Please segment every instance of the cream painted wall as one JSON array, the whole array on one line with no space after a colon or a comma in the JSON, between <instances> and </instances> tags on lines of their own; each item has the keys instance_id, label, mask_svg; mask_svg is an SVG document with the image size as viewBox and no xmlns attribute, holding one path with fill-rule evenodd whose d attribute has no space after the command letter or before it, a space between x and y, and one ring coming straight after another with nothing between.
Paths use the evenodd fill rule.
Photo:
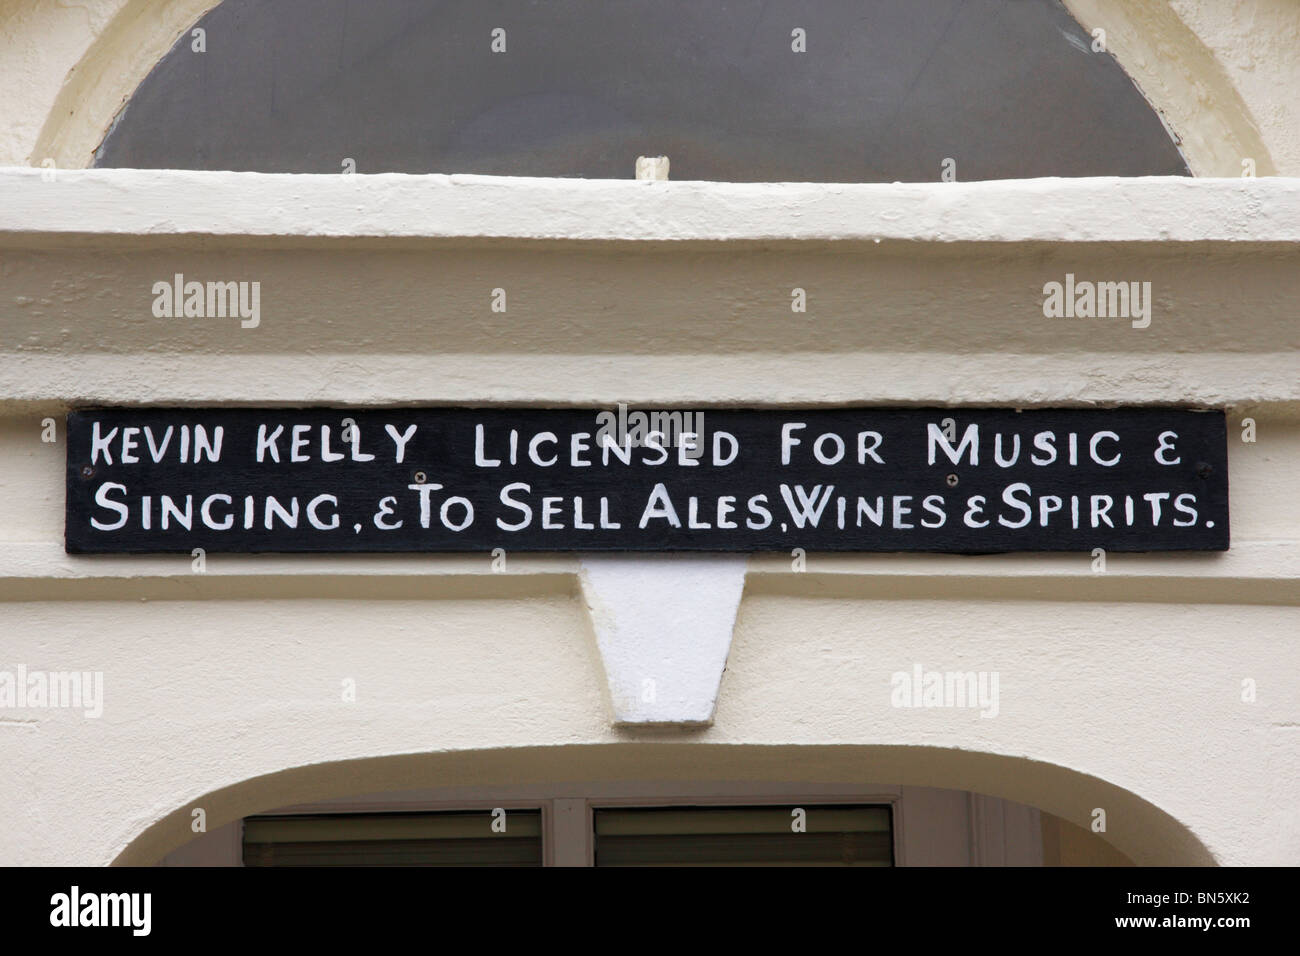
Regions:
<instances>
[{"instance_id":1,"label":"cream painted wall","mask_svg":"<svg viewBox=\"0 0 1300 956\"><path fill-rule=\"evenodd\" d=\"M308 239L291 210L338 207L340 183L113 172L56 178L0 173L0 662L0 666L105 671L105 715L92 721L70 711L0 713L0 756L25 771L1 792L0 863L152 862L188 839L191 809L205 807L210 829L253 811L349 793L424 786L618 779L879 782L972 790L1032 804L1086 828L1096 807L1108 810L1107 841L1138 862L1300 863L1297 604L1300 600L1300 383L1294 310L1300 243L1293 216L1296 181L1031 183L976 187L702 187L358 177L380 210ZM184 558L80 559L61 552L63 446L40 443L41 420L82 402L678 402L682 403L1207 404L1257 419L1259 443L1231 443L1233 549L1225 555L1118 556L1097 576L1085 556L811 557L806 575L776 557L750 563L713 725L689 731L616 729L575 557L517 559L503 576L473 558L213 558L202 576ZM0 163L82 166L123 98L204 4L112 0L78 7L48 0L0 8ZM1259 152L1259 172L1300 172L1291 95L1268 78L1292 77L1286 2L1259 0L1256 20L1182 3L1161 51L1199 44L1197 56L1136 64L1119 41L1112 48L1181 135L1196 173L1234 174L1237 153ZM265 282L268 310L261 329L160 325L147 314L149 284L176 271L233 273ZM1044 322L1041 283L1069 271L1148 278L1159 291L1157 317L1148 331ZM1004 687L1001 715L892 709L888 676L913 665L1000 671ZM429 230L402 219L402 188L427 189L447 215ZM193 235L179 227L223 190L248 191ZM580 244L537 225L575 208L594 235ZM513 288L509 322L487 313L487 289ZM810 288L812 313L791 324L790 286ZM132 219L160 188L176 215ZM340 699L345 677L360 685L356 704ZM1242 679L1258 681L1258 701L1241 701Z\"/></svg>"},{"instance_id":2,"label":"cream painted wall","mask_svg":"<svg viewBox=\"0 0 1300 956\"><path fill-rule=\"evenodd\" d=\"M762 779L798 782L890 782L969 789L1032 804L1085 827L1097 806L1107 810L1107 839L1140 863L1194 862L1195 856L1123 791L1155 804L1191 830L1222 863L1294 863L1300 856L1293 797L1297 778L1294 608L1251 605L1062 600L1063 587L1035 600L955 600L935 581L928 600L820 598L813 580L803 596L753 594L744 601L713 727L688 733L614 730L582 605L566 594L501 601L485 579L480 599L370 598L367 579L312 587L295 599L225 596L224 580L195 581L190 590L205 602L141 598L137 586L122 584L108 600L80 600L66 587L58 600L15 601L4 608L5 660L43 669L103 670L105 714L94 720L72 711L18 712L2 726L5 761L24 770L0 796L4 818L24 822L5 831L0 855L6 863L108 864L148 827L181 810L157 835L160 855L187 839L190 809L206 808L209 826L307 797L254 787L236 797L212 797L210 792L292 767L404 754L462 752L473 765L415 767L392 783L407 786L609 778L611 755L636 760L621 770L643 779ZM995 670L1002 676L1001 713L991 720L969 711L899 711L890 706L890 674L916 663L940 669ZM319 798L375 789L387 780L342 770L307 793ZM1000 764L960 766L959 756L931 747L1014 757ZM780 748L780 762L749 770L748 748ZM1259 702L1240 702L1241 678L1259 680ZM1057 772L1045 763L1104 779L1120 792ZM655 759L637 744L670 741L674 752ZM818 754L835 747L891 749L884 754ZM540 763L518 752L523 748L561 749ZM342 700L344 678L357 681L357 703Z\"/></svg>"},{"instance_id":3,"label":"cream painted wall","mask_svg":"<svg viewBox=\"0 0 1300 956\"><path fill-rule=\"evenodd\" d=\"M66 711L18 714L0 724L5 760L30 770L0 797L0 816L32 823L5 831L0 857L13 863L153 861L187 840L190 809L203 805L212 827L259 809L385 788L628 778L888 783L970 790L1033 805L1086 828L1096 807L1107 810L1106 839L1137 862L1295 863L1300 857L1294 794L1299 776L1296 605L1300 597L1300 507L1293 490L1300 443L1293 308L1300 245L1286 221L1251 219L1260 197L1289 195L1293 181L1183 183L1185 212L1214 203L1248 235L1187 246L1120 230L1121 242L1098 241L1097 227L1132 198L1103 180L1088 224L1071 225L1079 185L1031 183L999 193L958 186L967 216L994 210L1021 231L1016 238L957 242L920 230L907 246L856 239L760 241L734 236L781 196L770 187L723 202L733 239L677 242L393 239L381 213L352 238L247 237L302 187L294 177L260 177L269 194L229 209L224 237L104 230L85 212L86 235L58 228L82 186L143 196L172 174L98 172L40 185L55 200L0 229L4 263L0 526L4 661L36 668L105 671L106 712L94 721ZM211 558L203 575L185 558L72 557L61 553L63 447L40 442L40 421L78 402L496 401L500 399L612 403L628 397L651 401L1037 403L1156 401L1229 407L1234 545L1226 555L1112 555L1106 574L1093 574L1089 556L812 556L802 575L777 556L750 562L713 724L693 731L616 729L575 557L519 558L494 575L487 557ZM1044 320L1040 284L1066 270L1151 277L1161 303L1149 329ZM152 280L179 271L259 276L267 291L259 329L154 319L147 311ZM1003 688L1000 714L892 708L889 677L918 663L935 669L998 670ZM673 191L681 219L708 225L710 195ZM904 217L935 202L939 184L882 203ZM955 376L952 363L1001 348L1003 365ZM491 319L488 292L499 283L513 290L508 321ZM811 290L812 313L791 319L787 291L797 281ZM585 194L608 187L573 182L561 207L602 209ZM229 174L182 175L197 196L220 188ZM685 376L654 351L673 351L701 373ZM1245 415L1257 419L1258 443L1236 439ZM0 189L35 189L31 174L0 179ZM343 702L339 681L357 679L359 701ZM448 183L473 207L477 182ZM1087 243L1035 238L1084 229ZM323 377L310 364L323 354L341 365ZM1241 701L1245 678L1258 681L1258 701ZM825 234L815 215L812 197L802 227ZM322 176L322 204L338 182Z\"/></svg>"},{"instance_id":4,"label":"cream painted wall","mask_svg":"<svg viewBox=\"0 0 1300 956\"><path fill-rule=\"evenodd\" d=\"M1297 175L1300 170L1300 110L1296 105L1296 91L1300 86L1300 8L1288 0L1252 0L1230 4L1220 0L1062 0L1071 13L1088 31L1104 30L1106 46L1146 96L1178 140L1194 176L1241 176L1244 158L1254 160L1256 175Z\"/></svg>"},{"instance_id":5,"label":"cream painted wall","mask_svg":"<svg viewBox=\"0 0 1300 956\"><path fill-rule=\"evenodd\" d=\"M0 6L0 102L5 103L5 122L0 124L0 165L40 165L49 157L61 168L78 168L91 165L93 152L112 120L144 77L186 28L216 4L211 0L12 0Z\"/></svg>"}]
</instances>

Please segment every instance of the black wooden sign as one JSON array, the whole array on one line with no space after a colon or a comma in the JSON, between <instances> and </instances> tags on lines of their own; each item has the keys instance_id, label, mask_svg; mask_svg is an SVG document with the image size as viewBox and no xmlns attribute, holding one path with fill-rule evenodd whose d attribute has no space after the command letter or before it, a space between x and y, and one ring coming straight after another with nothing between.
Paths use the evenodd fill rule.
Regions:
<instances>
[{"instance_id":1,"label":"black wooden sign","mask_svg":"<svg viewBox=\"0 0 1300 956\"><path fill-rule=\"evenodd\" d=\"M68 416L66 547L71 553L220 552L781 551L929 551L933 552L1225 550L1229 544L1227 451L1224 413L1165 409L1052 410L894 409L648 411L650 410L423 408L359 409L114 409L77 411Z\"/></svg>"}]
</instances>

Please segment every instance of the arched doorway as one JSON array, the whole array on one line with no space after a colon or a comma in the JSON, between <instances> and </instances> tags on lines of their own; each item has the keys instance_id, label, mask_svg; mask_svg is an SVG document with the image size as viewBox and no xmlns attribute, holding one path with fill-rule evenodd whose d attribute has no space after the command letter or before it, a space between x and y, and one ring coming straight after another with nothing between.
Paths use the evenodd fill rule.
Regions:
<instances>
[{"instance_id":1,"label":"arched doorway","mask_svg":"<svg viewBox=\"0 0 1300 956\"><path fill-rule=\"evenodd\" d=\"M889 809L895 862L905 865L1099 864L1206 865L1215 861L1197 836L1182 823L1143 798L1107 782L1049 764L982 753L935 748L855 747L755 747L642 741L628 744L408 755L296 767L219 789L155 822L132 840L114 861L119 865L167 863L217 862L238 865L242 858L239 822L248 817L478 811L487 825L492 809L542 813L546 862L580 866L593 855L593 817L609 808L766 807L783 810L875 806ZM211 829L222 832L200 849L182 849L192 838L193 810L201 806ZM1064 819L1055 813L1083 803L1105 809L1103 833L1086 821Z\"/></svg>"}]
</instances>

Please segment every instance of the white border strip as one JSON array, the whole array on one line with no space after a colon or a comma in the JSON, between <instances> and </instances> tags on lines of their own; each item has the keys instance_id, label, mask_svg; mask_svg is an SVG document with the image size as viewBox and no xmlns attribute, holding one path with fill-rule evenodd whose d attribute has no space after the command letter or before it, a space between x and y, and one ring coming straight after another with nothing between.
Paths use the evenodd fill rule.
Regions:
<instances>
[{"instance_id":1,"label":"white border strip","mask_svg":"<svg viewBox=\"0 0 1300 956\"><path fill-rule=\"evenodd\" d=\"M606 240L903 240L929 242L1140 242L1193 241L1300 242L1300 178L1198 179L1183 177L1041 179L954 183L832 184L806 183L750 184L677 181L592 180L451 175L323 175L116 169L50 170L0 167L0 237L42 234L179 235L361 238L378 237Z\"/></svg>"}]
</instances>

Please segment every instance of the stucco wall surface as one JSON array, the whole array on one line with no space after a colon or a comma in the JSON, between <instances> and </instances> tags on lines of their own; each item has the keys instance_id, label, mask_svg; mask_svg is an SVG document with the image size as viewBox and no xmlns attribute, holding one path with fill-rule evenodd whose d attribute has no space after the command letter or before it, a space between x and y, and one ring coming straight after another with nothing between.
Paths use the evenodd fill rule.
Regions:
<instances>
[{"instance_id":1,"label":"stucco wall surface","mask_svg":"<svg viewBox=\"0 0 1300 956\"><path fill-rule=\"evenodd\" d=\"M1086 828L1106 808L1107 839L1138 862L1300 863L1297 604L1300 599L1300 404L1295 309L1298 259L1296 181L962 184L892 188L486 181L473 177L269 177L61 170L85 166L111 118L153 62L210 3L36 0L0 6L0 164L59 166L49 182L31 170L0 173L0 666L104 671L104 715L62 711L0 713L0 757L22 770L0 792L0 861L12 864L150 862L187 839L190 809L206 806L211 826L313 795L469 782L646 777L878 782L971 789L1035 805ZM576 557L519 559L504 576L471 558L213 558L202 575L185 559L78 559L62 553L63 445L41 442L42 421L83 403L559 403L611 405L614 401L720 404L1180 404L1229 410L1234 547L1224 555L1118 556L1098 575L1086 555L812 557L801 575L778 557L750 562L712 724L688 731L618 729ZM1261 173L1298 174L1294 3L1071 3L1085 27L1104 17L1114 53L1175 130L1198 176L1237 176L1249 156ZM261 327L162 323L148 313L150 285L177 272L263 280L269 308ZM1044 320L1041 285L1069 273L1152 281L1157 308L1150 328ZM1000 672L1004 689L999 715L891 707L890 674L914 666ZM489 312L489 291L510 288L509 316ZM791 316L791 287L809 290L811 313ZM1245 417L1256 421L1258 441L1237 440ZM345 678L358 683L355 703L339 693Z\"/></svg>"},{"instance_id":2,"label":"stucco wall surface","mask_svg":"<svg viewBox=\"0 0 1300 956\"><path fill-rule=\"evenodd\" d=\"M314 200L295 177L257 177L257 202L235 203L204 236L187 223L186 199L230 188L230 174L87 172L46 183L31 171L0 176L20 214L3 223L4 428L0 428L0 583L6 660L32 668L104 670L104 714L13 712L0 725L6 760L30 770L0 795L4 817L32 822L6 831L0 852L11 862L152 861L185 840L192 808L207 808L210 826L283 803L392 786L615 778L815 780L965 788L1037 806L1087 829L1097 808L1107 810L1106 839L1138 862L1294 862L1300 858L1293 794L1299 774L1296 609L1300 594L1300 507L1293 492L1300 445L1293 310L1300 247L1286 205L1293 181L1190 182L1167 194L1173 224L1214 209L1232 225L1197 243L1166 240L1157 219L1123 215L1173 187L1164 181L932 186L899 196L849 196L895 231L889 240L836 238L835 187L784 187L808 239L768 238L783 186L714 194L694 187L660 194L699 235L665 242L650 206L619 240L452 237L459 216L527 183L320 179L314 199L327 214L339 188L465 190L464 208L420 232L405 205L332 222L330 237L259 228ZM750 560L711 725L687 731L619 728L577 557L512 558L509 574L492 574L489 557L211 558L201 574L185 558L88 558L62 554L63 446L41 441L42 420L81 403L615 402L621 400L681 403L1202 404L1228 409L1234 544L1226 554L1114 556L1101 574L1088 555L811 557L802 574L778 556ZM261 325L155 318L150 309L152 281L180 272L258 277L267 291ZM1043 317L1042 282L1066 273L1146 278L1156 291L1152 324ZM1000 711L899 709L890 702L891 674L915 667L999 673ZM590 229L614 228L619 189L574 182L541 187L531 211L478 219L487 229L566 216L596 192ZM1000 215L1004 231L954 242L926 216L946 187L965 198L950 228ZM117 194L128 214L92 200L77 231L67 203L80 192ZM809 290L810 313L790 312L790 286ZM491 313L491 288L510 289L510 311ZM171 218L148 211L157 190L176 204ZM1092 216L1078 224L1079 190L1091 190ZM356 680L357 701L341 698L343 680ZM1249 417L1258 440L1241 441Z\"/></svg>"}]
</instances>

